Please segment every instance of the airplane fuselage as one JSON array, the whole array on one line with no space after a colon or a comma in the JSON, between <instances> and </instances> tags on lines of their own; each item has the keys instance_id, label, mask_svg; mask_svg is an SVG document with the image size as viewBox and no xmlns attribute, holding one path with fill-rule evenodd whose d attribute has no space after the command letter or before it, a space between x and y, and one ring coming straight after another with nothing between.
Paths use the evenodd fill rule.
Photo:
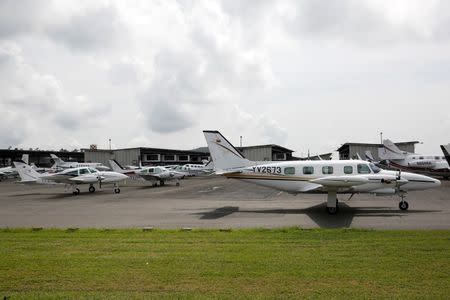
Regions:
<instances>
[{"instance_id":1,"label":"airplane fuselage","mask_svg":"<svg viewBox=\"0 0 450 300\"><path fill-rule=\"evenodd\" d=\"M272 163L247 167L241 171L223 174L229 178L233 178L256 184L281 190L292 193L326 193L331 190L333 190L338 193L359 193L392 194L416 190L421 190L438 186L440 185L439 180L417 174L384 170L380 169L375 166L364 161L352 160L344 160L332 161L297 161ZM335 181L335 187L332 186Z\"/></svg>"}]
</instances>

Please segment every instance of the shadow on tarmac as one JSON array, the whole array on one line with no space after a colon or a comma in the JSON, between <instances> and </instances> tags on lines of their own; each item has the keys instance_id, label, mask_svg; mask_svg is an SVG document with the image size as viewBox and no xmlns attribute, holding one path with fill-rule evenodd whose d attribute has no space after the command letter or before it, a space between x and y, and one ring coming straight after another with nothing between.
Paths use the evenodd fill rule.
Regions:
<instances>
[{"instance_id":1,"label":"shadow on tarmac","mask_svg":"<svg viewBox=\"0 0 450 300\"><path fill-rule=\"evenodd\" d=\"M242 210L236 206L225 206L214 210L201 213L196 213L196 215L201 215L199 219L208 220L213 220L225 217L237 212L244 213L277 214L305 214L321 228L349 228L355 216L362 217L398 217L411 214L435 212L440 212L437 210L415 210L401 211L392 207L367 207L361 208L355 207L351 207L344 203L339 203L339 210L337 215L329 215L326 211L326 204L322 203L311 207L300 209L272 209L250 210Z\"/></svg>"}]
</instances>

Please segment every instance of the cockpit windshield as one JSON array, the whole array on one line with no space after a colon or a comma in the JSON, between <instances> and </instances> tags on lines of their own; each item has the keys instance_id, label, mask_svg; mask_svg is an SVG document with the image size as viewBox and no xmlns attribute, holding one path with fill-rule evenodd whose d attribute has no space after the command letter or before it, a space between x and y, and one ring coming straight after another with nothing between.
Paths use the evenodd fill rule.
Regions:
<instances>
[{"instance_id":1,"label":"cockpit windshield","mask_svg":"<svg viewBox=\"0 0 450 300\"><path fill-rule=\"evenodd\" d=\"M379 173L382 169L376 166L375 164L371 163L369 165L371 169L374 173Z\"/></svg>"}]
</instances>

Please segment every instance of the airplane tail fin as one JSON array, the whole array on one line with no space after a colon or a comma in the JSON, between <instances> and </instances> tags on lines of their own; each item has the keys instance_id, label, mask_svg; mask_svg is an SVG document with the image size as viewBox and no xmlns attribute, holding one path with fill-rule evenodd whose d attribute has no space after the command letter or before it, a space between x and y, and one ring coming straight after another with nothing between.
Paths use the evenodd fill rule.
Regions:
<instances>
[{"instance_id":1,"label":"airplane tail fin","mask_svg":"<svg viewBox=\"0 0 450 300\"><path fill-rule=\"evenodd\" d=\"M22 157L22 161L27 164L29 164L29 154L23 154Z\"/></svg>"},{"instance_id":2,"label":"airplane tail fin","mask_svg":"<svg viewBox=\"0 0 450 300\"><path fill-rule=\"evenodd\" d=\"M440 146L449 165L450 165L450 144L446 144L448 145L442 145Z\"/></svg>"},{"instance_id":3,"label":"airplane tail fin","mask_svg":"<svg viewBox=\"0 0 450 300\"><path fill-rule=\"evenodd\" d=\"M383 141L383 147L379 149L379 155L380 159L384 160L393 159L404 159L408 153L399 149L391 140L387 139Z\"/></svg>"},{"instance_id":4,"label":"airplane tail fin","mask_svg":"<svg viewBox=\"0 0 450 300\"><path fill-rule=\"evenodd\" d=\"M43 176L42 175L36 171L30 166L24 162L22 161L16 161L14 162L13 162L16 169L22 181L28 181L26 182L33 181L37 181L39 177Z\"/></svg>"},{"instance_id":5,"label":"airplane tail fin","mask_svg":"<svg viewBox=\"0 0 450 300\"><path fill-rule=\"evenodd\" d=\"M54 154L50 154L51 157L54 161L56 166L59 166L63 164L64 162L63 160Z\"/></svg>"},{"instance_id":6,"label":"airplane tail fin","mask_svg":"<svg viewBox=\"0 0 450 300\"><path fill-rule=\"evenodd\" d=\"M112 159L108 160L109 164L111 167L111 168L114 172L118 172L119 173L125 170L115 159Z\"/></svg>"},{"instance_id":7,"label":"airplane tail fin","mask_svg":"<svg viewBox=\"0 0 450 300\"><path fill-rule=\"evenodd\" d=\"M217 172L232 171L232 170L244 168L252 165L252 162L246 159L219 131L211 131L205 130L204 133L205 137L215 168Z\"/></svg>"},{"instance_id":8,"label":"airplane tail fin","mask_svg":"<svg viewBox=\"0 0 450 300\"><path fill-rule=\"evenodd\" d=\"M374 158L371 151L370 150L366 150L365 152L365 156L366 158L369 162L373 162L374 160Z\"/></svg>"}]
</instances>

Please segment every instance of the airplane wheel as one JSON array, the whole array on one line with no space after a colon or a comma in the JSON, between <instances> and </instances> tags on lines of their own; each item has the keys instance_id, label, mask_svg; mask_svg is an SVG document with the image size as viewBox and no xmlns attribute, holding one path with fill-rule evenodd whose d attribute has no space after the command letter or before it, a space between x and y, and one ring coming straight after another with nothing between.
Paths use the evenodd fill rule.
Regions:
<instances>
[{"instance_id":1,"label":"airplane wheel","mask_svg":"<svg viewBox=\"0 0 450 300\"><path fill-rule=\"evenodd\" d=\"M153 187L157 187L157 183L156 182L152 184Z\"/></svg>"},{"instance_id":2,"label":"airplane wheel","mask_svg":"<svg viewBox=\"0 0 450 300\"><path fill-rule=\"evenodd\" d=\"M178 182L177 181L176 186L180 186L180 183Z\"/></svg>"},{"instance_id":3,"label":"airplane wheel","mask_svg":"<svg viewBox=\"0 0 450 300\"><path fill-rule=\"evenodd\" d=\"M114 188L114 192L117 194L121 193L120 192L120 188L116 188L115 190Z\"/></svg>"},{"instance_id":4,"label":"airplane wheel","mask_svg":"<svg viewBox=\"0 0 450 300\"><path fill-rule=\"evenodd\" d=\"M89 188L89 192L92 193L96 192L95 191L95 187L94 186L90 186Z\"/></svg>"},{"instance_id":5,"label":"airplane wheel","mask_svg":"<svg viewBox=\"0 0 450 300\"><path fill-rule=\"evenodd\" d=\"M409 206L408 202L406 201L403 201L399 202L399 208L404 211L408 210Z\"/></svg>"},{"instance_id":6,"label":"airplane wheel","mask_svg":"<svg viewBox=\"0 0 450 300\"><path fill-rule=\"evenodd\" d=\"M328 214L332 215L336 214L338 209L336 208L338 207L328 207L326 208L328 213Z\"/></svg>"},{"instance_id":7,"label":"airplane wheel","mask_svg":"<svg viewBox=\"0 0 450 300\"><path fill-rule=\"evenodd\" d=\"M164 181L160 181L160 186L164 186L165 182L164 184Z\"/></svg>"}]
</instances>

